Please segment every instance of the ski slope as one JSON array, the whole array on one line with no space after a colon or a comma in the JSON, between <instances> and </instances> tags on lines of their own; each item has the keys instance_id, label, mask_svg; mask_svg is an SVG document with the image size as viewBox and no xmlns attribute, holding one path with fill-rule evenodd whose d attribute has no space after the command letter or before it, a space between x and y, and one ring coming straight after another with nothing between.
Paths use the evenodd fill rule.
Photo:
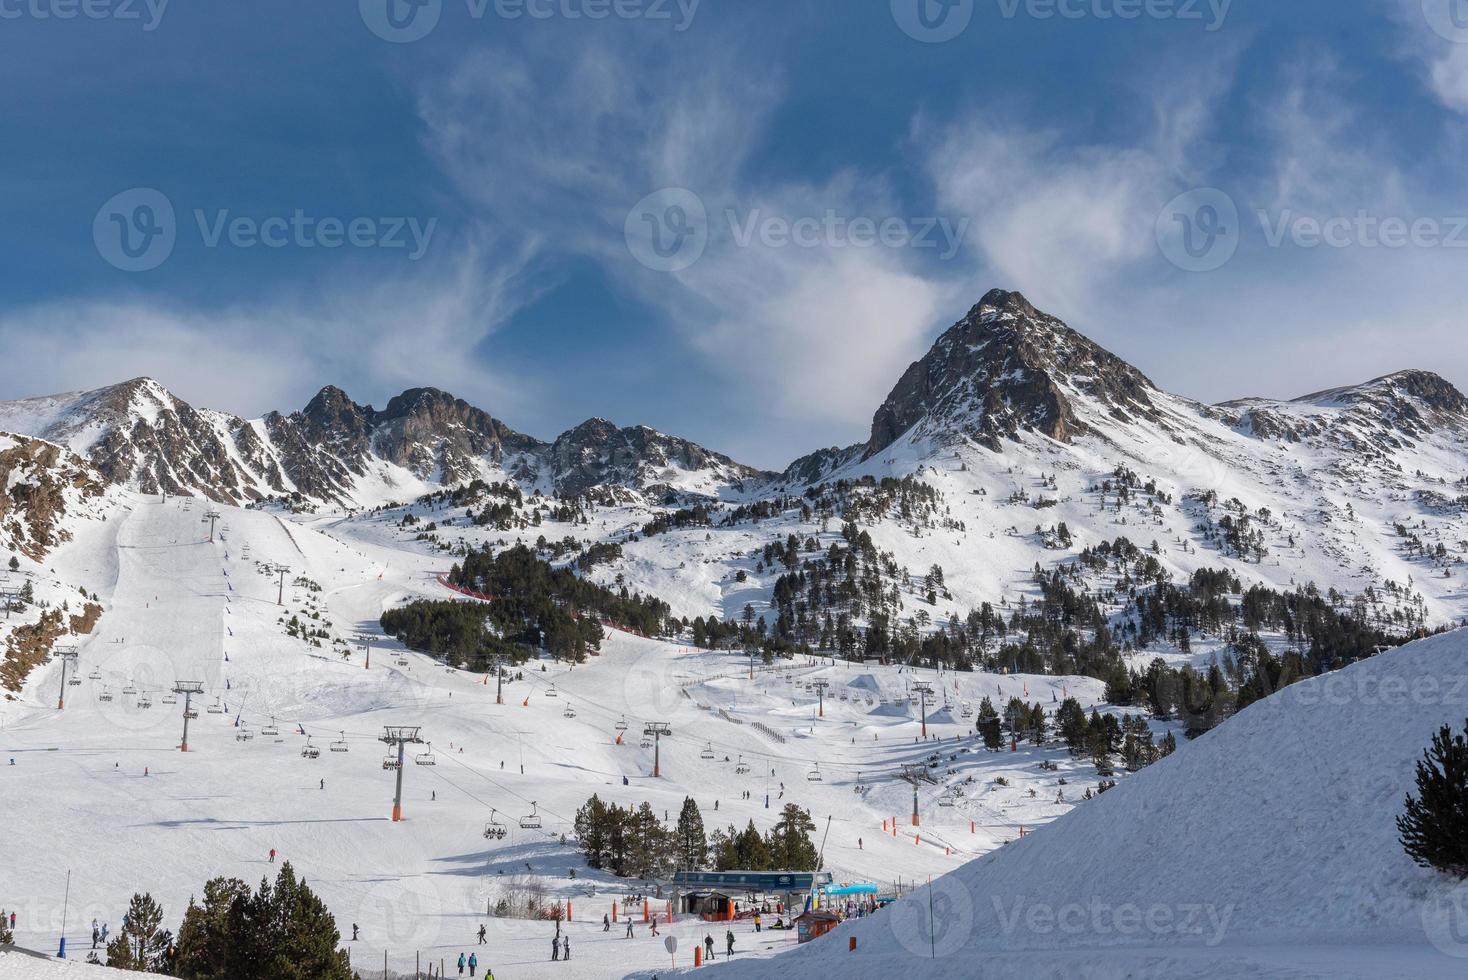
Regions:
<instances>
[{"instance_id":1,"label":"ski slope","mask_svg":"<svg viewBox=\"0 0 1468 980\"><path fill-rule=\"evenodd\" d=\"M752 820L764 831L789 800L811 810L837 881L910 882L955 869L1067 811L1096 779L1094 769L1055 750L983 753L961 706L1016 695L1051 704L1068 694L1095 706L1102 686L1090 679L921 673L939 693L928 724L935 741L920 741L919 707L908 702L909 671L812 661L750 674L746 660L612 632L598 657L577 668L530 661L498 706L486 680L402 650L375 633L382 609L416 595L449 597L434 578L448 563L344 521L282 519L271 513L222 507L213 543L204 502L129 495L107 520L92 523L49 561L59 579L95 590L106 610L92 636L80 638L79 669L59 712L60 663L33 672L19 701L0 703L0 774L8 839L29 844L8 852L0 905L18 909L17 942L32 949L54 949L61 932L66 871L72 872L65 930L72 950L85 949L94 917L114 928L133 890L151 891L175 929L189 900L214 875L236 876L253 883L273 872L268 852L290 861L333 910L345 937L359 925L353 960L404 970L470 949L480 923L490 931L480 959L501 977L564 976L547 960L552 924L484 915L509 888L573 903L572 938L578 977L612 977L671 965L660 940L601 932L600 918L626 893L650 889L587 870L570 838L572 816L591 794L675 816L686 795L699 801L708 830ZM394 774L383 769L385 725L419 725L427 745L408 750L402 823L390 821ZM179 679L203 683L185 753L178 752L184 704L165 701ZM922 828L911 833L911 789L892 775L909 764L929 765L934 781L921 789ZM790 941L735 925L740 949L759 957L781 952ZM652 779L653 751L638 744L648 721L667 722L674 734L660 743L662 778ZM681 938L684 955L706 931L696 922L663 930ZM319 647L285 630L292 616L323 634ZM355 641L359 631L373 634L370 669ZM809 683L827 681L823 718ZM503 842L483 838L491 821L508 827ZM518 825L532 810L544 820L539 831Z\"/></svg>"},{"instance_id":2,"label":"ski slope","mask_svg":"<svg viewBox=\"0 0 1468 980\"><path fill-rule=\"evenodd\" d=\"M808 976L961 978L1102 977L1416 978L1461 977L1468 968L1468 885L1415 866L1399 846L1394 820L1413 785L1414 763L1441 724L1459 728L1468 714L1468 633L1460 631L1419 642L1295 686L1259 703L1061 821L956 871L875 917L847 922L831 935L773 964L725 970L727 980Z\"/></svg>"}]
</instances>

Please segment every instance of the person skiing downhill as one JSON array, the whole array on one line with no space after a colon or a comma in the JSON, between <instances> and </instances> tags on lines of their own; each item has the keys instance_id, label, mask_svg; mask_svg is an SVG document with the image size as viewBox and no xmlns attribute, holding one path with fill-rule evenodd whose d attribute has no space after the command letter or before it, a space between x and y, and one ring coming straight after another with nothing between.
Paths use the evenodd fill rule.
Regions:
<instances>
[{"instance_id":1,"label":"person skiing downhill","mask_svg":"<svg viewBox=\"0 0 1468 980\"><path fill-rule=\"evenodd\" d=\"M269 857L270 863L274 864L277 853L276 849L272 848L269 851Z\"/></svg>"}]
</instances>

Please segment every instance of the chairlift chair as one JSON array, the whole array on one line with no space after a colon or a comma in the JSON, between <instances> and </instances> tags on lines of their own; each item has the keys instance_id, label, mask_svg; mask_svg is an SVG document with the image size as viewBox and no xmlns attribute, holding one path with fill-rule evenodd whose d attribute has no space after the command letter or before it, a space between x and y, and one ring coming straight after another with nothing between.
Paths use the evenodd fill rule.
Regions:
<instances>
[{"instance_id":1,"label":"chairlift chair","mask_svg":"<svg viewBox=\"0 0 1468 980\"><path fill-rule=\"evenodd\" d=\"M567 703L563 710L563 717L570 719L576 717L576 712L574 708L571 704Z\"/></svg>"},{"instance_id":2,"label":"chairlift chair","mask_svg":"<svg viewBox=\"0 0 1468 980\"><path fill-rule=\"evenodd\" d=\"M953 797L945 794L946 795L941 796L938 802L940 807L955 807L955 801Z\"/></svg>"},{"instance_id":3,"label":"chairlift chair","mask_svg":"<svg viewBox=\"0 0 1468 980\"><path fill-rule=\"evenodd\" d=\"M224 709L217 698L215 703L207 707L206 712L212 714L222 714Z\"/></svg>"},{"instance_id":4,"label":"chairlift chair","mask_svg":"<svg viewBox=\"0 0 1468 980\"><path fill-rule=\"evenodd\" d=\"M400 656L396 661L396 666L404 666L404 667L409 665L409 660L404 656Z\"/></svg>"},{"instance_id":5,"label":"chairlift chair","mask_svg":"<svg viewBox=\"0 0 1468 980\"><path fill-rule=\"evenodd\" d=\"M349 747L345 737L344 730L341 733L341 739L331 742L329 748L332 753L345 753L349 751Z\"/></svg>"},{"instance_id":6,"label":"chairlift chair","mask_svg":"<svg viewBox=\"0 0 1468 980\"><path fill-rule=\"evenodd\" d=\"M195 720L199 717L197 709L189 708L184 713L185 717L190 720Z\"/></svg>"},{"instance_id":7,"label":"chairlift chair","mask_svg":"<svg viewBox=\"0 0 1468 980\"><path fill-rule=\"evenodd\" d=\"M255 734L242 724L236 734L236 742L243 742L253 740Z\"/></svg>"},{"instance_id":8,"label":"chairlift chair","mask_svg":"<svg viewBox=\"0 0 1468 980\"><path fill-rule=\"evenodd\" d=\"M436 765L436 757L432 751L431 746L431 741L427 745L426 751L415 755L415 764L425 766L432 766Z\"/></svg>"},{"instance_id":9,"label":"chairlift chair","mask_svg":"<svg viewBox=\"0 0 1468 980\"><path fill-rule=\"evenodd\" d=\"M97 680L101 679L101 675L100 670L94 669L88 675L89 679L93 680Z\"/></svg>"},{"instance_id":10,"label":"chairlift chair","mask_svg":"<svg viewBox=\"0 0 1468 980\"><path fill-rule=\"evenodd\" d=\"M617 731L627 731L629 727L624 714L619 721L614 726Z\"/></svg>"},{"instance_id":11,"label":"chairlift chair","mask_svg":"<svg viewBox=\"0 0 1468 980\"><path fill-rule=\"evenodd\" d=\"M823 781L823 777L820 771L817 763L811 771L807 775L807 780L810 782L819 782Z\"/></svg>"},{"instance_id":12,"label":"chairlift chair","mask_svg":"<svg viewBox=\"0 0 1468 980\"><path fill-rule=\"evenodd\" d=\"M641 748L645 749L654 747L652 737L644 735L640 740L639 744Z\"/></svg>"},{"instance_id":13,"label":"chairlift chair","mask_svg":"<svg viewBox=\"0 0 1468 980\"><path fill-rule=\"evenodd\" d=\"M81 678L77 676L73 676L67 680L68 686L79 686L82 682Z\"/></svg>"},{"instance_id":14,"label":"chairlift chair","mask_svg":"<svg viewBox=\"0 0 1468 980\"><path fill-rule=\"evenodd\" d=\"M399 758L395 755L389 754L384 757L382 765L383 770L397 770L400 766Z\"/></svg>"},{"instance_id":15,"label":"chairlift chair","mask_svg":"<svg viewBox=\"0 0 1468 980\"><path fill-rule=\"evenodd\" d=\"M705 748L700 754L702 759L711 760L715 758L715 753L710 742L706 744Z\"/></svg>"},{"instance_id":16,"label":"chairlift chair","mask_svg":"<svg viewBox=\"0 0 1468 980\"><path fill-rule=\"evenodd\" d=\"M520 818L519 824L522 829L541 829L543 825L541 816L537 813L537 804L532 800L532 812Z\"/></svg>"},{"instance_id":17,"label":"chairlift chair","mask_svg":"<svg viewBox=\"0 0 1468 980\"><path fill-rule=\"evenodd\" d=\"M140 709L149 709L152 707L152 703L151 699L148 695L144 694L139 699L136 706Z\"/></svg>"},{"instance_id":18,"label":"chairlift chair","mask_svg":"<svg viewBox=\"0 0 1468 980\"><path fill-rule=\"evenodd\" d=\"M105 685L102 693L98 695L98 702L111 702L113 699L113 695L107 689Z\"/></svg>"},{"instance_id":19,"label":"chairlift chair","mask_svg":"<svg viewBox=\"0 0 1468 980\"><path fill-rule=\"evenodd\" d=\"M545 696L554 698L559 696L555 685L551 684L545 693Z\"/></svg>"},{"instance_id":20,"label":"chairlift chair","mask_svg":"<svg viewBox=\"0 0 1468 980\"><path fill-rule=\"evenodd\" d=\"M320 752L319 748L313 745L308 735L306 746L301 750L301 757L309 759L316 759L320 757Z\"/></svg>"},{"instance_id":21,"label":"chairlift chair","mask_svg":"<svg viewBox=\"0 0 1468 980\"><path fill-rule=\"evenodd\" d=\"M178 700L176 695L170 692L162 696L162 703L169 705L176 705Z\"/></svg>"},{"instance_id":22,"label":"chairlift chair","mask_svg":"<svg viewBox=\"0 0 1468 980\"><path fill-rule=\"evenodd\" d=\"M736 762L735 773L741 775L748 774L751 770L750 765L743 760L741 754Z\"/></svg>"},{"instance_id":23,"label":"chairlift chair","mask_svg":"<svg viewBox=\"0 0 1468 980\"><path fill-rule=\"evenodd\" d=\"M270 724L261 728L261 734L265 736L275 736L279 734L279 730L275 723L275 718L272 716Z\"/></svg>"},{"instance_id":24,"label":"chairlift chair","mask_svg":"<svg viewBox=\"0 0 1468 980\"><path fill-rule=\"evenodd\" d=\"M486 826L483 835L486 839L495 840L503 840L507 835L507 829L502 822L498 821L496 817L497 810L492 809L490 822Z\"/></svg>"},{"instance_id":25,"label":"chairlift chair","mask_svg":"<svg viewBox=\"0 0 1468 980\"><path fill-rule=\"evenodd\" d=\"M123 688L122 693L125 695L134 695L138 693L137 688L130 682Z\"/></svg>"}]
</instances>

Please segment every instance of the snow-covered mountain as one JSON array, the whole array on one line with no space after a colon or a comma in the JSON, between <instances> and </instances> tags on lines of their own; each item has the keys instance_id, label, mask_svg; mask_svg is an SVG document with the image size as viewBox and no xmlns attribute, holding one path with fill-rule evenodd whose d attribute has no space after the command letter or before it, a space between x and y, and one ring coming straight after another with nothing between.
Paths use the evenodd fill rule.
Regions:
<instances>
[{"instance_id":1,"label":"snow-covered mountain","mask_svg":"<svg viewBox=\"0 0 1468 980\"><path fill-rule=\"evenodd\" d=\"M60 442L91 462L110 483L142 491L199 494L220 502L239 503L289 496L320 504L356 507L405 500L433 489L477 479L510 480L549 493L572 496L597 486L612 485L660 495L665 488L707 492L764 474L692 443L645 427L619 428L601 419L590 420L547 443L515 431L482 410L435 388L411 389L391 399L382 411L355 403L341 389L326 386L302 411L250 420L190 405L151 379L141 378L99 390L0 403L0 429Z\"/></svg>"},{"instance_id":2,"label":"snow-covered mountain","mask_svg":"<svg viewBox=\"0 0 1468 980\"><path fill-rule=\"evenodd\" d=\"M85 461L56 445L36 439L0 434L0 551L14 551L38 562L53 548L69 539L68 519L86 511L104 495L105 488L99 476Z\"/></svg>"}]
</instances>

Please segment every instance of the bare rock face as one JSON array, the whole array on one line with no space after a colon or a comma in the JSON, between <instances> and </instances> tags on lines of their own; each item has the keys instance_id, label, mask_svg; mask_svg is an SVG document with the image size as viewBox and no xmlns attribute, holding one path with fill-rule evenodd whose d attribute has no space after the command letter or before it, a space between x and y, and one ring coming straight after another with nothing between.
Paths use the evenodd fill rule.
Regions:
<instances>
[{"instance_id":1,"label":"bare rock face","mask_svg":"<svg viewBox=\"0 0 1468 980\"><path fill-rule=\"evenodd\" d=\"M40 440L0 433L0 543L39 562L52 549L70 538L62 525L65 518L79 501L102 496L105 488L98 474L82 460L58 446Z\"/></svg>"},{"instance_id":2,"label":"bare rock face","mask_svg":"<svg viewBox=\"0 0 1468 980\"><path fill-rule=\"evenodd\" d=\"M1155 387L1141 372L1049 315L1039 312L1018 292L993 290L938 340L926 356L909 367L875 415L864 458L873 457L909 432L938 441L964 436L997 451L1003 440L1029 430L1066 443L1091 428L1073 408L1076 398L1091 399L1118 421L1155 414Z\"/></svg>"},{"instance_id":3,"label":"bare rock face","mask_svg":"<svg viewBox=\"0 0 1468 980\"><path fill-rule=\"evenodd\" d=\"M574 496L597 486L612 485L642 488L660 488L670 469L692 472L713 471L722 480L729 482L768 475L684 439L667 435L645 426L619 428L606 419L589 420L561 435L543 455L557 492L564 496Z\"/></svg>"}]
</instances>

